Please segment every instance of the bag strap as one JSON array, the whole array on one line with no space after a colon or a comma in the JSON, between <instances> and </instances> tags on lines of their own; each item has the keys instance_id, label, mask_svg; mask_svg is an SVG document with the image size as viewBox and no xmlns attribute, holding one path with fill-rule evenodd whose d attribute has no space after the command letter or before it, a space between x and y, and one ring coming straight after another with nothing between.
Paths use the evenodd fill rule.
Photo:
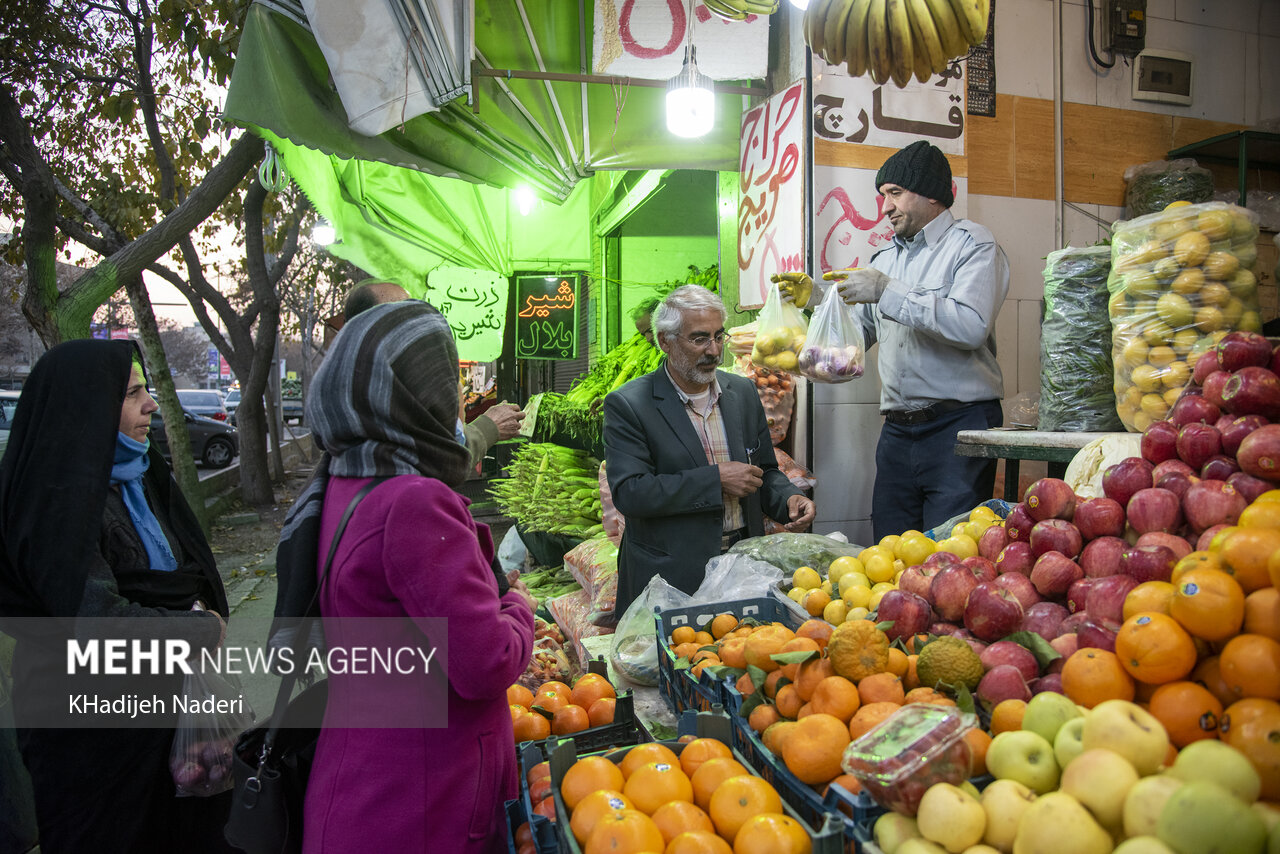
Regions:
<instances>
[{"instance_id":1,"label":"bag strap","mask_svg":"<svg viewBox=\"0 0 1280 854\"><path fill-rule=\"evenodd\" d=\"M372 479L357 492L346 508L334 533L315 593L306 611L306 615L298 625L294 638L308 638L317 613L318 598L328 576L341 539L350 520L361 501L376 487L391 478L385 476ZM269 755L282 722L298 677L299 668L296 666L282 678L268 730L264 738L260 762L260 770Z\"/></svg>"}]
</instances>

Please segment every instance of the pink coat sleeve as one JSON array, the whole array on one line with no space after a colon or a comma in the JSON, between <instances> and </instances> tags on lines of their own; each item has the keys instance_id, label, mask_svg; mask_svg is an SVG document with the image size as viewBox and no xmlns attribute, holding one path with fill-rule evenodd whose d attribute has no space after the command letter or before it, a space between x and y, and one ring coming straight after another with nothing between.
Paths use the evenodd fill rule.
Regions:
<instances>
[{"instance_id":1,"label":"pink coat sleeve","mask_svg":"<svg viewBox=\"0 0 1280 854\"><path fill-rule=\"evenodd\" d=\"M410 617L447 618L449 630L448 679L454 691L463 698L475 700L502 696L529 665L533 643L533 614L517 592L498 598L496 580L491 569L492 542L487 530L478 531L462 497L437 481L422 480L405 490L391 508L386 520L384 548L388 584Z\"/></svg>"}]
</instances>

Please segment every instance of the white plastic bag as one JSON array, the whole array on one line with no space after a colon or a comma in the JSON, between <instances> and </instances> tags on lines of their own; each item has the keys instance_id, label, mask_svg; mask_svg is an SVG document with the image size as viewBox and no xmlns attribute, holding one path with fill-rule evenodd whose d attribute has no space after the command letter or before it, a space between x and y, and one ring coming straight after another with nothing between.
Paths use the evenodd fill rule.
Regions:
<instances>
[{"instance_id":1,"label":"white plastic bag","mask_svg":"<svg viewBox=\"0 0 1280 854\"><path fill-rule=\"evenodd\" d=\"M714 602L763 597L785 577L782 570L771 564L740 554L725 554L713 557L708 561L703 582L693 596L693 603Z\"/></svg>"},{"instance_id":2,"label":"white plastic bag","mask_svg":"<svg viewBox=\"0 0 1280 854\"><path fill-rule=\"evenodd\" d=\"M750 361L757 366L794 373L798 372L799 354L804 346L807 334L807 324L803 314L794 304L782 302L777 287L770 287L757 322L757 331Z\"/></svg>"},{"instance_id":3,"label":"white plastic bag","mask_svg":"<svg viewBox=\"0 0 1280 854\"><path fill-rule=\"evenodd\" d=\"M505 572L519 571L523 569L527 560L528 551L513 524L505 534L499 546L497 556L500 564Z\"/></svg>"},{"instance_id":4,"label":"white plastic bag","mask_svg":"<svg viewBox=\"0 0 1280 854\"><path fill-rule=\"evenodd\" d=\"M654 575L642 593L627 608L617 625L610 653L610 659L614 669L636 684L650 686L658 685L658 652L654 613L654 608L665 609L681 607L693 603L693 598L668 583L659 575Z\"/></svg>"},{"instance_id":5,"label":"white plastic bag","mask_svg":"<svg viewBox=\"0 0 1280 854\"><path fill-rule=\"evenodd\" d=\"M169 765L178 796L208 797L230 790L233 784L232 769L233 748L240 735L254 723L254 714L243 697L243 689L236 675L205 672L197 668L185 676L182 695L187 703L223 701L240 702L227 712L180 711L171 747Z\"/></svg>"},{"instance_id":6,"label":"white plastic bag","mask_svg":"<svg viewBox=\"0 0 1280 854\"><path fill-rule=\"evenodd\" d=\"M798 363L800 374L816 382L829 383L843 383L862 376L864 369L865 344L861 327L853 310L840 296L837 287L831 287L811 319L804 347L800 351Z\"/></svg>"}]
</instances>

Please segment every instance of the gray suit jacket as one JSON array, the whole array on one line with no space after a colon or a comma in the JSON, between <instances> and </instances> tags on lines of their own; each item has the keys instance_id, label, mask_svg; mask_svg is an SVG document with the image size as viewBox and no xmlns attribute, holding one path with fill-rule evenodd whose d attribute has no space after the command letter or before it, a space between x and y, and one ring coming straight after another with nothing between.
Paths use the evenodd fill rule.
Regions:
<instances>
[{"instance_id":1,"label":"gray suit jacket","mask_svg":"<svg viewBox=\"0 0 1280 854\"><path fill-rule=\"evenodd\" d=\"M616 613L620 615L656 574L685 592L693 593L701 583L707 561L721 551L723 504L718 467L708 464L701 443L665 367L624 384L606 397L603 435L609 485L615 505L627 520L619 553L618 591ZM762 536L764 511L774 520L788 521L787 498L801 493L778 468L765 415L754 385L744 377L717 371L722 394L719 403L732 459L755 464L764 470L762 489L741 500L748 536Z\"/></svg>"}]
</instances>

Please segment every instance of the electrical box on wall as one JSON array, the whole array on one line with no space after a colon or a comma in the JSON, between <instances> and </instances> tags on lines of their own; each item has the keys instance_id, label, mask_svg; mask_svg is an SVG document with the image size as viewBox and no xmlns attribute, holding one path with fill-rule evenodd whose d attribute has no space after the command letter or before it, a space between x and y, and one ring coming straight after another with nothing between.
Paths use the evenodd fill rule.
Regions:
<instances>
[{"instance_id":1,"label":"electrical box on wall","mask_svg":"<svg viewBox=\"0 0 1280 854\"><path fill-rule=\"evenodd\" d=\"M1146 0L1106 0L1105 30L1107 42L1105 46L1111 52L1128 56L1137 55L1145 46L1146 24Z\"/></svg>"},{"instance_id":2,"label":"electrical box on wall","mask_svg":"<svg viewBox=\"0 0 1280 854\"><path fill-rule=\"evenodd\" d=\"M1193 58L1190 54L1175 51L1156 49L1146 49L1139 54L1134 63L1132 81L1132 99L1183 105L1192 104Z\"/></svg>"}]
</instances>

